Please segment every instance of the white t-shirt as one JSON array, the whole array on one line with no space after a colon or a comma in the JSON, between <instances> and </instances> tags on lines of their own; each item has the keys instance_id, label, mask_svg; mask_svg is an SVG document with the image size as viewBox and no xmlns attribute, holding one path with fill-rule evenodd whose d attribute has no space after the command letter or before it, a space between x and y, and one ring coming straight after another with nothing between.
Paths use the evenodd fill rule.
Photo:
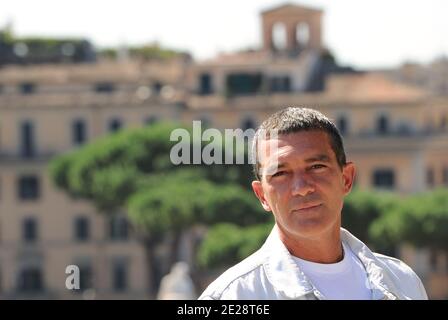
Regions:
<instances>
[{"instance_id":1,"label":"white t-shirt","mask_svg":"<svg viewBox=\"0 0 448 320\"><path fill-rule=\"evenodd\" d=\"M293 257L299 267L302 271L315 287L323 295L325 299L340 300L371 300L371 292L366 272L364 267L361 262L345 244L343 244L344 255L343 259L339 262L331 264L326 264L316 263Z\"/></svg>"}]
</instances>

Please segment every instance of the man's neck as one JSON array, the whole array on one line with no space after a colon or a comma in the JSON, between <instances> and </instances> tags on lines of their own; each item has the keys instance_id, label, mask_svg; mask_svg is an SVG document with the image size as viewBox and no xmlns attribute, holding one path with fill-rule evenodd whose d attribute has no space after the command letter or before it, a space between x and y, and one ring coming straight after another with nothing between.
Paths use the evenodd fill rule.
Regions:
<instances>
[{"instance_id":1,"label":"man's neck","mask_svg":"<svg viewBox=\"0 0 448 320\"><path fill-rule=\"evenodd\" d=\"M343 259L343 251L340 236L340 232L339 230L331 232L315 239L293 237L285 233L279 229L280 238L288 250L292 255L301 259L313 262L325 264L336 263Z\"/></svg>"}]
</instances>

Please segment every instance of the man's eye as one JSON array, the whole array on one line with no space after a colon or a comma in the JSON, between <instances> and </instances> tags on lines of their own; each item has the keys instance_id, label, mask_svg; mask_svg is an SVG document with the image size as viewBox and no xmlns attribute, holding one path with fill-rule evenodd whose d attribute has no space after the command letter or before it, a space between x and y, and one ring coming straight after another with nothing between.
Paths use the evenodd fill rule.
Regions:
<instances>
[{"instance_id":1,"label":"man's eye","mask_svg":"<svg viewBox=\"0 0 448 320\"><path fill-rule=\"evenodd\" d=\"M286 173L286 171L280 171L272 175L272 177L276 177L285 175Z\"/></svg>"},{"instance_id":2,"label":"man's eye","mask_svg":"<svg viewBox=\"0 0 448 320\"><path fill-rule=\"evenodd\" d=\"M317 164L312 166L311 165L311 169L319 169L327 167L326 166L321 164Z\"/></svg>"}]
</instances>

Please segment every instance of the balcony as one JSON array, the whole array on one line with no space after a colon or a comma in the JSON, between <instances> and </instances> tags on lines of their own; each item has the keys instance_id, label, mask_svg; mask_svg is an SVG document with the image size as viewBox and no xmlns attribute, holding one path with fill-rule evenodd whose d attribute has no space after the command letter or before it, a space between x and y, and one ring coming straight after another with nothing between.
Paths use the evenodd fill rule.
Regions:
<instances>
[{"instance_id":1,"label":"balcony","mask_svg":"<svg viewBox=\"0 0 448 320\"><path fill-rule=\"evenodd\" d=\"M46 162L50 160L55 156L62 152L57 152L53 150L41 151L37 151L32 154L28 155L24 155L23 153L17 151L5 150L0 150L0 163L14 163L18 161L22 162L33 163L39 163Z\"/></svg>"}]
</instances>

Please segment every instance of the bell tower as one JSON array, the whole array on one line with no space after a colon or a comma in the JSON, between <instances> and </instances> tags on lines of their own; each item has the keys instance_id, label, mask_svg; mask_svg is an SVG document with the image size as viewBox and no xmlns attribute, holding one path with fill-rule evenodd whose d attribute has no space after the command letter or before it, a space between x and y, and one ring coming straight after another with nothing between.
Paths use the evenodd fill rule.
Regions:
<instances>
[{"instance_id":1,"label":"bell tower","mask_svg":"<svg viewBox=\"0 0 448 320\"><path fill-rule=\"evenodd\" d=\"M261 13L262 19L263 41L263 49L272 52L299 52L305 49L313 49L318 50L322 49L321 36L321 23L323 10L313 9L293 4L286 4L272 9L266 10Z\"/></svg>"}]
</instances>

